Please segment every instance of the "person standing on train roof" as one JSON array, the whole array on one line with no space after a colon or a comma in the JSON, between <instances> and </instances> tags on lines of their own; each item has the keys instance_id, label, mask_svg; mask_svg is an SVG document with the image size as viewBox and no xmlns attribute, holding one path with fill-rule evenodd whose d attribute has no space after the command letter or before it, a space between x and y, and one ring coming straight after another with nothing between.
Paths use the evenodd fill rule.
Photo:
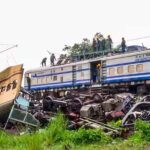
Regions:
<instances>
[{"instance_id":1,"label":"person standing on train roof","mask_svg":"<svg viewBox=\"0 0 150 150\"><path fill-rule=\"evenodd\" d=\"M104 51L106 49L105 46L106 41L104 37L103 38L103 34L101 37L102 41L102 50Z\"/></svg>"},{"instance_id":2,"label":"person standing on train roof","mask_svg":"<svg viewBox=\"0 0 150 150\"><path fill-rule=\"evenodd\" d=\"M88 39L86 38L84 38L82 43L83 47L83 51L82 49L83 53L82 51L83 55L83 59L87 58L86 57L86 55L88 51Z\"/></svg>"},{"instance_id":3,"label":"person standing on train roof","mask_svg":"<svg viewBox=\"0 0 150 150\"><path fill-rule=\"evenodd\" d=\"M51 64L53 66L54 66L54 62L56 59L55 55L54 54L53 52L50 58Z\"/></svg>"},{"instance_id":4,"label":"person standing on train roof","mask_svg":"<svg viewBox=\"0 0 150 150\"><path fill-rule=\"evenodd\" d=\"M103 36L100 32L99 35L99 39L98 43L99 47L99 51L102 51L103 49Z\"/></svg>"},{"instance_id":5,"label":"person standing on train roof","mask_svg":"<svg viewBox=\"0 0 150 150\"><path fill-rule=\"evenodd\" d=\"M93 38L93 44L92 42L93 52L96 52L96 46L97 48L96 44L96 40L97 39Z\"/></svg>"},{"instance_id":6,"label":"person standing on train roof","mask_svg":"<svg viewBox=\"0 0 150 150\"><path fill-rule=\"evenodd\" d=\"M41 63L42 67L45 66L46 66L46 64L47 58L45 58L47 57L43 58Z\"/></svg>"},{"instance_id":7,"label":"person standing on train roof","mask_svg":"<svg viewBox=\"0 0 150 150\"><path fill-rule=\"evenodd\" d=\"M53 52L52 54L48 51L46 52L48 52L50 56L50 62L52 67L54 64L54 60L55 62L56 58Z\"/></svg>"},{"instance_id":8,"label":"person standing on train roof","mask_svg":"<svg viewBox=\"0 0 150 150\"><path fill-rule=\"evenodd\" d=\"M108 48L111 52L112 50L112 43L113 43L111 38L109 34L107 40L108 44Z\"/></svg>"},{"instance_id":9,"label":"person standing on train roof","mask_svg":"<svg viewBox=\"0 0 150 150\"><path fill-rule=\"evenodd\" d=\"M122 38L121 47L123 54L125 52L126 46L126 42L123 36Z\"/></svg>"},{"instance_id":10,"label":"person standing on train roof","mask_svg":"<svg viewBox=\"0 0 150 150\"><path fill-rule=\"evenodd\" d=\"M99 39L100 41L99 37L99 33L96 33L94 37L96 44L96 51L97 51L101 50L99 48L99 41L100 43Z\"/></svg>"}]
</instances>

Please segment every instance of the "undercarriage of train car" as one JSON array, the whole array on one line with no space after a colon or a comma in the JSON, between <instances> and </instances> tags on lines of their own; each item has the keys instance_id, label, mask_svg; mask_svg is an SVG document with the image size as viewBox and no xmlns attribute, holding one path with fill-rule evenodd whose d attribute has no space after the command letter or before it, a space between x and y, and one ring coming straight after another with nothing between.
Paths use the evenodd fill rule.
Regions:
<instances>
[{"instance_id":1,"label":"undercarriage of train car","mask_svg":"<svg viewBox=\"0 0 150 150\"><path fill-rule=\"evenodd\" d=\"M93 93L87 92L81 94L80 92L81 90L68 90L62 98L54 97L58 95L52 94L47 91L47 95L39 97L36 93L32 93L32 96L30 100L30 111L33 116L40 122L41 126L48 123L50 119L56 115L60 111L68 118L69 122L68 129L76 129L80 127L91 128L100 128L107 129L107 131L111 131L116 134L120 134L120 131L107 125L108 122L112 121L116 121L121 119L123 120L122 127L129 127L133 128L134 122L137 118L146 121L150 121L150 96L148 95L138 96L137 94L133 94L128 92L117 93L107 93L101 90L95 89Z\"/></svg>"}]
</instances>

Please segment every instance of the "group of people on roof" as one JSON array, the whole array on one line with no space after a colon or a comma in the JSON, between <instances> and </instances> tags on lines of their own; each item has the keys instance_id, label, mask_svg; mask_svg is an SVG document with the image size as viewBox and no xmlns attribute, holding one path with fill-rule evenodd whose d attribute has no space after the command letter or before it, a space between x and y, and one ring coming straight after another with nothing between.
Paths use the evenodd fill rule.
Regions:
<instances>
[{"instance_id":1,"label":"group of people on roof","mask_svg":"<svg viewBox=\"0 0 150 150\"><path fill-rule=\"evenodd\" d=\"M95 54L100 53L98 52L102 53L101 52L106 50L107 51L111 53L113 53L113 41L110 35L106 36L108 37L106 38L100 33L96 33L93 38L92 47L94 55ZM82 54L85 60L86 56L86 54L87 54L89 50L88 49L88 45L87 47L89 40L86 38L84 38L83 41L83 54ZM53 65L54 67L56 58L53 52L52 55L48 50L48 52L50 55L50 63L52 67ZM120 46L121 46L121 49L124 54L126 47L126 42L123 36L122 39ZM43 58L41 63L42 67L45 66L46 66L47 58L45 58L47 57ZM60 56L60 60L64 59L65 57L66 59L66 55L61 54Z\"/></svg>"},{"instance_id":2,"label":"group of people on roof","mask_svg":"<svg viewBox=\"0 0 150 150\"><path fill-rule=\"evenodd\" d=\"M100 33L96 33L93 39L93 43L92 44L93 50L94 52L99 51L106 50L107 49L112 50L112 46L113 42L109 34L107 38L103 38L105 37Z\"/></svg>"},{"instance_id":3,"label":"group of people on roof","mask_svg":"<svg viewBox=\"0 0 150 150\"><path fill-rule=\"evenodd\" d=\"M113 42L111 37L109 34L106 39L101 33L96 33L94 36L92 45L93 49L93 52L95 52L107 50L111 52L113 52L112 49ZM122 37L121 46L120 44L122 52L125 52L126 46L126 42L124 38L125 37Z\"/></svg>"},{"instance_id":4,"label":"group of people on roof","mask_svg":"<svg viewBox=\"0 0 150 150\"><path fill-rule=\"evenodd\" d=\"M51 66L54 66L56 58L53 52L52 55L48 50L48 52L50 55L50 60ZM43 58L41 63L42 67L45 66L46 66L47 58L45 58L47 57Z\"/></svg>"}]
</instances>

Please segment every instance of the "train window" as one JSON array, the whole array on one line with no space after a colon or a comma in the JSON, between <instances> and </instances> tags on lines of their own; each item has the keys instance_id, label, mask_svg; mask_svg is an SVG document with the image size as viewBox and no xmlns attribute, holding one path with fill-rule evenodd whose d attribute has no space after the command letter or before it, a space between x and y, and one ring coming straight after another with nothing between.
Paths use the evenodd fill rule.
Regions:
<instances>
[{"instance_id":1,"label":"train window","mask_svg":"<svg viewBox=\"0 0 150 150\"><path fill-rule=\"evenodd\" d=\"M44 81L43 81L45 85L47 82L47 77L44 77Z\"/></svg>"},{"instance_id":2,"label":"train window","mask_svg":"<svg viewBox=\"0 0 150 150\"><path fill-rule=\"evenodd\" d=\"M135 71L135 66L133 65L129 65L128 68L128 73L134 73Z\"/></svg>"},{"instance_id":3,"label":"train window","mask_svg":"<svg viewBox=\"0 0 150 150\"><path fill-rule=\"evenodd\" d=\"M37 84L39 84L39 78L37 78Z\"/></svg>"},{"instance_id":4,"label":"train window","mask_svg":"<svg viewBox=\"0 0 150 150\"><path fill-rule=\"evenodd\" d=\"M53 76L53 81L56 81L57 80L57 76Z\"/></svg>"},{"instance_id":5,"label":"train window","mask_svg":"<svg viewBox=\"0 0 150 150\"><path fill-rule=\"evenodd\" d=\"M37 84L37 78L33 78L31 81L31 83L32 85Z\"/></svg>"},{"instance_id":6,"label":"train window","mask_svg":"<svg viewBox=\"0 0 150 150\"><path fill-rule=\"evenodd\" d=\"M53 73L55 73L55 69L53 69Z\"/></svg>"},{"instance_id":7,"label":"train window","mask_svg":"<svg viewBox=\"0 0 150 150\"><path fill-rule=\"evenodd\" d=\"M42 77L41 80L41 84L45 84L46 82L46 77Z\"/></svg>"},{"instance_id":8,"label":"train window","mask_svg":"<svg viewBox=\"0 0 150 150\"><path fill-rule=\"evenodd\" d=\"M37 79L37 84L40 84L40 78Z\"/></svg>"},{"instance_id":9,"label":"train window","mask_svg":"<svg viewBox=\"0 0 150 150\"><path fill-rule=\"evenodd\" d=\"M40 80L40 84L42 84L43 79L41 77Z\"/></svg>"},{"instance_id":10,"label":"train window","mask_svg":"<svg viewBox=\"0 0 150 150\"><path fill-rule=\"evenodd\" d=\"M60 77L60 81L63 82L63 77Z\"/></svg>"},{"instance_id":11,"label":"train window","mask_svg":"<svg viewBox=\"0 0 150 150\"><path fill-rule=\"evenodd\" d=\"M35 83L36 84L38 84L38 78L36 78Z\"/></svg>"},{"instance_id":12,"label":"train window","mask_svg":"<svg viewBox=\"0 0 150 150\"><path fill-rule=\"evenodd\" d=\"M46 82L47 83L49 83L51 81L51 77L47 77Z\"/></svg>"},{"instance_id":13,"label":"train window","mask_svg":"<svg viewBox=\"0 0 150 150\"><path fill-rule=\"evenodd\" d=\"M84 77L84 72L81 72L81 77Z\"/></svg>"},{"instance_id":14,"label":"train window","mask_svg":"<svg viewBox=\"0 0 150 150\"><path fill-rule=\"evenodd\" d=\"M45 81L46 79L46 83L48 83L48 77L46 77Z\"/></svg>"},{"instance_id":15,"label":"train window","mask_svg":"<svg viewBox=\"0 0 150 150\"><path fill-rule=\"evenodd\" d=\"M78 65L78 70L82 70L82 65L80 65L79 67Z\"/></svg>"},{"instance_id":16,"label":"train window","mask_svg":"<svg viewBox=\"0 0 150 150\"><path fill-rule=\"evenodd\" d=\"M115 68L109 68L109 74L110 76L115 75Z\"/></svg>"},{"instance_id":17,"label":"train window","mask_svg":"<svg viewBox=\"0 0 150 150\"><path fill-rule=\"evenodd\" d=\"M139 72L143 72L143 64L137 64L136 67L136 71Z\"/></svg>"},{"instance_id":18,"label":"train window","mask_svg":"<svg viewBox=\"0 0 150 150\"><path fill-rule=\"evenodd\" d=\"M121 66L117 68L117 74L123 74L123 66Z\"/></svg>"},{"instance_id":19,"label":"train window","mask_svg":"<svg viewBox=\"0 0 150 150\"><path fill-rule=\"evenodd\" d=\"M63 67L61 67L61 71L63 71Z\"/></svg>"}]
</instances>

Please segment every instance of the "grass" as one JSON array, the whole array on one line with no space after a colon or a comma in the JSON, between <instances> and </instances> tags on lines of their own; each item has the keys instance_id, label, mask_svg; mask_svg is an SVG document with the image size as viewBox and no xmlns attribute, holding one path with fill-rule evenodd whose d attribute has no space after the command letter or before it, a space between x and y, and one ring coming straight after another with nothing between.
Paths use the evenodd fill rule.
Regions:
<instances>
[{"instance_id":1,"label":"grass","mask_svg":"<svg viewBox=\"0 0 150 150\"><path fill-rule=\"evenodd\" d=\"M11 135L6 133L2 131L0 133L0 150L80 150L93 150L91 149L98 150L121 150L119 149L126 150L130 149L137 150L149 150L150 135L150 124L142 121L137 121L135 127L136 130L134 135L133 135L127 140L118 139L114 139L107 135L102 131L100 129L98 130L90 129L86 130L82 128L78 130L72 131L70 131L66 129L67 123L62 114L58 114L57 118L52 120L48 127L41 131L38 131L34 133L27 134L20 136Z\"/></svg>"}]
</instances>

